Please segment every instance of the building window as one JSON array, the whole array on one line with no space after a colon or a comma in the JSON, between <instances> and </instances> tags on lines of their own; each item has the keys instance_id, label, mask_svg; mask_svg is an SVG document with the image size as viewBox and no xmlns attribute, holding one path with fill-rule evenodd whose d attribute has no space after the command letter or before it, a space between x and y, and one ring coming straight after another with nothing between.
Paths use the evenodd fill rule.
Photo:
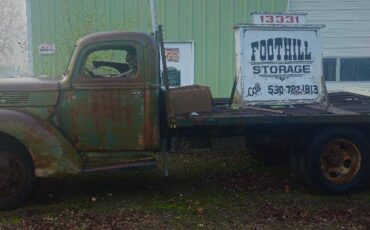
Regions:
<instances>
[{"instance_id":1,"label":"building window","mask_svg":"<svg viewBox=\"0 0 370 230\"><path fill-rule=\"evenodd\" d=\"M323 73L325 77L326 81L370 81L370 58L323 58Z\"/></svg>"},{"instance_id":2,"label":"building window","mask_svg":"<svg viewBox=\"0 0 370 230\"><path fill-rule=\"evenodd\" d=\"M323 61L323 73L326 80L327 81L336 81L336 58L324 58Z\"/></svg>"},{"instance_id":3,"label":"building window","mask_svg":"<svg viewBox=\"0 0 370 230\"><path fill-rule=\"evenodd\" d=\"M343 81L369 81L370 79L370 58L342 58L340 64L340 80Z\"/></svg>"}]
</instances>

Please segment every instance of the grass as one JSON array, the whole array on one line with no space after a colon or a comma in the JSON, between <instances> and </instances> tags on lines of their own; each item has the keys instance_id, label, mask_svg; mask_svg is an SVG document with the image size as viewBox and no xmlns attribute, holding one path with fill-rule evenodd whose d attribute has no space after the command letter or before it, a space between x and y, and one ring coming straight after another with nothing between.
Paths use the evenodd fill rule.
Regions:
<instances>
[{"instance_id":1,"label":"grass","mask_svg":"<svg viewBox=\"0 0 370 230\"><path fill-rule=\"evenodd\" d=\"M151 229L243 229L247 228L268 229L295 228L312 229L336 229L341 228L366 229L370 224L370 220L367 216L370 211L370 197L369 188L350 197L338 196L321 196L308 190L300 178L293 175L289 169L278 167L267 167L262 163L254 160L245 152L225 152L188 155L170 155L169 178L164 178L160 165L158 171L124 174L105 174L41 180L30 202L23 208L13 211L1 213L0 229L21 229L31 226L36 229L55 228L84 229L105 228L128 228Z\"/></svg>"},{"instance_id":2,"label":"grass","mask_svg":"<svg viewBox=\"0 0 370 230\"><path fill-rule=\"evenodd\" d=\"M4 217L0 218L0 223L3 223L11 225L17 225L21 224L22 220L22 218L14 216L9 216L11 217Z\"/></svg>"}]
</instances>

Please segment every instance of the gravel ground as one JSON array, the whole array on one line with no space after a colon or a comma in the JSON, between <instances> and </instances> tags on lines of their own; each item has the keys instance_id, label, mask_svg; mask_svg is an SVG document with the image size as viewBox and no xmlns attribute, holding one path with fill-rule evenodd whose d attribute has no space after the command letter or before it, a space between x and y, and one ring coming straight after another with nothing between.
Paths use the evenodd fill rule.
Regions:
<instances>
[{"instance_id":1,"label":"gravel ground","mask_svg":"<svg viewBox=\"0 0 370 230\"><path fill-rule=\"evenodd\" d=\"M170 155L170 177L164 178L160 165L157 171L126 174L107 174L40 180L33 196L26 206L17 210L0 213L0 229L370 229L370 186L361 192L350 196L321 196L308 190L300 178L294 175L286 168L265 166L260 162L253 160L245 151L240 152L200 153L189 155Z\"/></svg>"}]
</instances>

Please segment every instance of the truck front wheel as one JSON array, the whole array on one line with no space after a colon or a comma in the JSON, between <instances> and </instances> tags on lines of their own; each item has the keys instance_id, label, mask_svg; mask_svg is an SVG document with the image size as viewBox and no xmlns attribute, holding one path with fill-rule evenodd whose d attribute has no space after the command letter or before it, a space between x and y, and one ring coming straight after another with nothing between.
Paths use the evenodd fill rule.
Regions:
<instances>
[{"instance_id":1,"label":"truck front wheel","mask_svg":"<svg viewBox=\"0 0 370 230\"><path fill-rule=\"evenodd\" d=\"M0 149L0 210L7 210L16 208L20 206L24 203L31 193L34 187L35 182L35 178L34 167L31 158L27 155L21 152L13 150L8 150Z\"/></svg>"},{"instance_id":2,"label":"truck front wheel","mask_svg":"<svg viewBox=\"0 0 370 230\"><path fill-rule=\"evenodd\" d=\"M368 140L362 133L355 129L347 128L334 128L332 129L327 129L316 136L308 148L305 156L304 173L308 185L313 189L324 194L344 194L352 192L361 187L369 179L369 152L370 148Z\"/></svg>"}]
</instances>

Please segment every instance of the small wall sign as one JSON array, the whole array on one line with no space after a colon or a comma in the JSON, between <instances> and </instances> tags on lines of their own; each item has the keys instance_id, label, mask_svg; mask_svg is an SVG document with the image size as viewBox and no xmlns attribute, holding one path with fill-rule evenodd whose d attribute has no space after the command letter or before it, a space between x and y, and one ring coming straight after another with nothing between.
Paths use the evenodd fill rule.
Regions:
<instances>
[{"instance_id":1,"label":"small wall sign","mask_svg":"<svg viewBox=\"0 0 370 230\"><path fill-rule=\"evenodd\" d=\"M56 50L56 45L53 43L40 43L39 46L39 54L42 55L51 55L55 54Z\"/></svg>"},{"instance_id":2,"label":"small wall sign","mask_svg":"<svg viewBox=\"0 0 370 230\"><path fill-rule=\"evenodd\" d=\"M172 62L170 61L175 62L179 62L180 60L180 49L178 48L166 48L165 51L166 60Z\"/></svg>"},{"instance_id":3,"label":"small wall sign","mask_svg":"<svg viewBox=\"0 0 370 230\"><path fill-rule=\"evenodd\" d=\"M253 24L262 25L300 25L305 24L305 18L306 14L304 13L252 13L253 23Z\"/></svg>"}]
</instances>

